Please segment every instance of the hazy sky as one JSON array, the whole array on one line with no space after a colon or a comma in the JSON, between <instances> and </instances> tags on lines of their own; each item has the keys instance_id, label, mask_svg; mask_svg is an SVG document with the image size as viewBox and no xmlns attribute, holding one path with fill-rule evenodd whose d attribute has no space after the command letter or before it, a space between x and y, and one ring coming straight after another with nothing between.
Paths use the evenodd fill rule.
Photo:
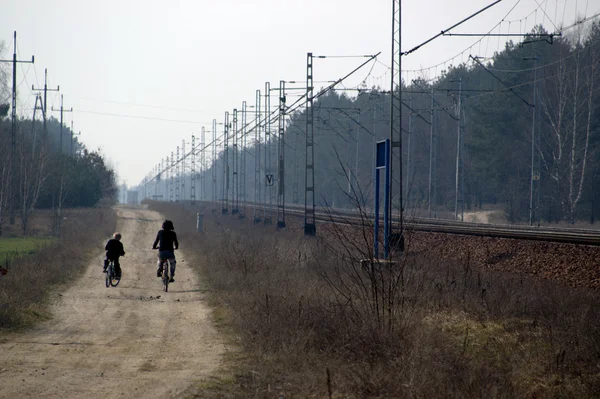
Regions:
<instances>
[{"instance_id":1,"label":"hazy sky","mask_svg":"<svg viewBox=\"0 0 600 399\"><path fill-rule=\"evenodd\" d=\"M391 0L170 0L7 0L0 7L0 38L7 47L1 58L12 59L12 31L17 30L18 55L21 60L35 55L35 65L21 64L18 69L19 95L19 113L30 115L34 98L30 90L32 84L43 88L44 68L48 68L49 87L60 85L66 107L73 107L75 112L64 116L66 124L73 118L75 131L81 131L80 140L91 149L101 148L116 168L120 179L134 186L185 139L189 142L193 133L198 137L203 125L210 131L213 118L221 122L225 111L240 108L243 100L253 105L256 89L263 89L267 80L275 87L280 80L305 80L306 52L318 55L362 55L382 52L374 67L368 66L346 83L346 87L355 87L364 81L368 86L381 85L388 89L391 39ZM590 16L600 12L600 0L506 0L460 27L455 32L482 33L520 33L528 31L537 23L543 23L548 31L555 30L553 25L571 25L576 15ZM494 1L490 0L403 0L403 50L409 49ZM406 80L418 76L433 77L449 63L467 61L469 54L488 56L503 46L504 39L443 37L403 59L403 69L416 70L402 74ZM363 61L359 57L315 60L314 77L316 81L334 80L344 75ZM49 106L59 107L59 94L49 93Z\"/></svg>"}]
</instances>

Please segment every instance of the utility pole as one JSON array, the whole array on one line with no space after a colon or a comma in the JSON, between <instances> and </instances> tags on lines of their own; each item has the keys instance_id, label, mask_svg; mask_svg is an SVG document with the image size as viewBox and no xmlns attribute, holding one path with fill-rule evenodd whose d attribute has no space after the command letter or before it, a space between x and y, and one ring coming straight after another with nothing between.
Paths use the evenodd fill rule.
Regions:
<instances>
[{"instance_id":1,"label":"utility pole","mask_svg":"<svg viewBox=\"0 0 600 399\"><path fill-rule=\"evenodd\" d=\"M271 157L271 145L270 122L271 124L270 115L270 82L265 82L265 124L264 129L265 135L264 148L265 182L265 206L267 210L264 217L264 224L272 224L273 191L272 183L266 182L267 176L274 176Z\"/></svg>"},{"instance_id":2,"label":"utility pole","mask_svg":"<svg viewBox=\"0 0 600 399\"><path fill-rule=\"evenodd\" d=\"M205 127L202 127L201 131L200 150L200 169L199 167L200 175L200 185L201 193L200 197L201 201L206 201L206 178L205 173L206 175L205 160Z\"/></svg>"},{"instance_id":3,"label":"utility pole","mask_svg":"<svg viewBox=\"0 0 600 399\"><path fill-rule=\"evenodd\" d=\"M285 167L284 156L285 142L284 138L285 130L286 103L285 86L285 81L280 80L279 97L278 143L278 165L277 169L278 173L277 210L277 228L283 228L286 226L285 217L285 172L284 165ZM297 172L297 168L294 171L295 174ZM296 144L299 142L296 139ZM296 187L296 194L297 192L297 185Z\"/></svg>"},{"instance_id":4,"label":"utility pole","mask_svg":"<svg viewBox=\"0 0 600 399\"><path fill-rule=\"evenodd\" d=\"M242 136L241 155L241 190L240 195L243 205L240 217L246 217L247 188L247 165L246 161L247 153L247 136L246 132L247 126L247 105L246 101L242 101L241 119L242 119L241 123L242 127L241 132Z\"/></svg>"},{"instance_id":5,"label":"utility pole","mask_svg":"<svg viewBox=\"0 0 600 399\"><path fill-rule=\"evenodd\" d=\"M32 86L32 91L43 91L44 93L44 102L42 112L43 110L43 124L44 138L46 138L47 134L47 126L46 122L47 118L47 92L50 91L56 91L58 92L60 88L58 85L56 89L48 89L47 84L47 68L45 69L45 73L44 88L42 89L35 89L33 85Z\"/></svg>"},{"instance_id":6,"label":"utility pole","mask_svg":"<svg viewBox=\"0 0 600 399\"><path fill-rule=\"evenodd\" d=\"M16 164L16 125L17 85L17 63L34 63L34 56L31 57L31 61L25 61L17 60L17 35L15 30L14 33L13 43L14 49L12 60L0 60L0 62L12 62L12 91L11 114L11 149L9 163L8 191L9 199L9 221L10 225L14 225L15 221L15 203L16 199L15 190L16 185L14 179L15 174L13 165Z\"/></svg>"},{"instance_id":7,"label":"utility pole","mask_svg":"<svg viewBox=\"0 0 600 399\"><path fill-rule=\"evenodd\" d=\"M229 123L229 113L230 112L226 111L224 121L224 141L223 148L224 146L223 157L223 171L224 175L223 184L222 210L222 214L226 214L229 212L228 207L229 185L229 168L228 157Z\"/></svg>"},{"instance_id":8,"label":"utility pole","mask_svg":"<svg viewBox=\"0 0 600 399\"><path fill-rule=\"evenodd\" d=\"M459 191L459 179L461 171L460 172L461 149L461 143L462 139L461 134L461 101L462 81L463 80L459 79L459 87L457 103L456 107L457 125L457 143L456 162L455 185L455 220L458 220L458 213Z\"/></svg>"},{"instance_id":9,"label":"utility pole","mask_svg":"<svg viewBox=\"0 0 600 399\"><path fill-rule=\"evenodd\" d=\"M191 195L191 205L193 206L195 205L196 197L196 188L195 184L196 168L195 156L196 157L195 151L196 153L195 137L196 136L192 135L192 139L191 162L191 192L190 197ZM204 134L204 127L202 127L202 137ZM201 143L201 147L203 147L202 145Z\"/></svg>"},{"instance_id":10,"label":"utility pole","mask_svg":"<svg viewBox=\"0 0 600 399\"><path fill-rule=\"evenodd\" d=\"M531 154L531 168L530 191L529 214L529 222L531 227L533 225L534 215L534 206L533 201L534 187L534 183L537 177L535 173L534 167L535 153L535 134L536 112L536 90L537 68L537 57L531 57L529 58L523 58L526 60L534 60L535 62L534 68L533 91L532 113Z\"/></svg>"},{"instance_id":11,"label":"utility pole","mask_svg":"<svg viewBox=\"0 0 600 399\"><path fill-rule=\"evenodd\" d=\"M429 169L428 192L428 217L431 218L432 216L432 202L436 200L432 196L433 175L434 171L434 111L434 107L433 86L431 89L431 97L430 120L431 121L430 128L430 134Z\"/></svg>"},{"instance_id":12,"label":"utility pole","mask_svg":"<svg viewBox=\"0 0 600 399\"><path fill-rule=\"evenodd\" d=\"M71 126L70 145L70 156L74 156L73 147L73 137L75 136L79 136L81 135L81 131L76 134L74 133L73 126L73 120L71 120Z\"/></svg>"},{"instance_id":13,"label":"utility pole","mask_svg":"<svg viewBox=\"0 0 600 399\"><path fill-rule=\"evenodd\" d=\"M239 214L239 193L238 164L238 141L237 132L238 110L233 108L232 121L233 162L232 163L233 169L232 178L233 176L232 193L232 214Z\"/></svg>"},{"instance_id":14,"label":"utility pole","mask_svg":"<svg viewBox=\"0 0 600 399\"><path fill-rule=\"evenodd\" d=\"M213 140L212 153L212 201L215 202L217 201L217 156L217 123L216 119L213 119L212 126L212 136Z\"/></svg>"},{"instance_id":15,"label":"utility pole","mask_svg":"<svg viewBox=\"0 0 600 399\"><path fill-rule=\"evenodd\" d=\"M260 125L261 127L260 120L261 94L260 90L256 90L255 111L255 147L254 145L255 152L255 179L254 202L254 215L253 222L256 223L260 222L260 211L257 207L261 197L262 177L260 165Z\"/></svg>"},{"instance_id":16,"label":"utility pole","mask_svg":"<svg viewBox=\"0 0 600 399\"><path fill-rule=\"evenodd\" d=\"M170 182L169 186L170 190L170 202L174 201L173 175L174 161L174 154L175 153L171 152L170 161L169 172Z\"/></svg>"},{"instance_id":17,"label":"utility pole","mask_svg":"<svg viewBox=\"0 0 600 399\"><path fill-rule=\"evenodd\" d=\"M404 209L403 198L402 146L402 84L401 73L402 69L401 64L402 59L401 40L402 23L401 12L401 0L392 0L392 31L391 64L390 111L390 163L389 167L390 173L390 191L388 200L390 205L388 212L388 220L392 221L392 212L394 196L394 191L396 191L399 198L398 204L399 208L399 230L395 234L392 227L393 223L389 223L389 231L386 233L390 241L396 242L401 250L404 246L403 231L403 213ZM398 179L398 187L395 183L394 179ZM386 245L390 246L389 241Z\"/></svg>"},{"instance_id":18,"label":"utility pole","mask_svg":"<svg viewBox=\"0 0 600 399\"><path fill-rule=\"evenodd\" d=\"M409 110L408 127L408 140L407 147L408 145L407 154L406 189L406 200L408 201L409 194L411 182L411 161L414 162L412 159L412 148L413 144L412 135L413 135L412 128L412 124L413 114L412 110ZM413 97L410 97L409 104L410 102L410 108L414 109L413 104Z\"/></svg>"},{"instance_id":19,"label":"utility pole","mask_svg":"<svg viewBox=\"0 0 600 399\"><path fill-rule=\"evenodd\" d=\"M180 171L181 189L181 196L180 194L181 201L185 201L186 199L185 181L186 175L186 162L185 139L182 140L180 167L179 166Z\"/></svg>"},{"instance_id":20,"label":"utility pole","mask_svg":"<svg viewBox=\"0 0 600 399\"><path fill-rule=\"evenodd\" d=\"M63 112L73 112L73 108L71 106L70 110L64 110L63 105L63 96L61 93L61 97L60 114L60 145L60 149L59 153L63 154ZM50 109L53 111L59 111L52 108Z\"/></svg>"},{"instance_id":21,"label":"utility pole","mask_svg":"<svg viewBox=\"0 0 600 399\"><path fill-rule=\"evenodd\" d=\"M176 182L175 191L175 202L179 202L180 200L180 148L178 145L176 148L176 153L175 174Z\"/></svg>"},{"instance_id":22,"label":"utility pole","mask_svg":"<svg viewBox=\"0 0 600 399\"><path fill-rule=\"evenodd\" d=\"M306 72L307 76L306 83L306 125L305 174L305 204L304 231L305 235L316 236L315 209L315 193L314 170L314 110L313 106L314 98L313 71L313 53L307 53L307 57Z\"/></svg>"},{"instance_id":23,"label":"utility pole","mask_svg":"<svg viewBox=\"0 0 600 399\"><path fill-rule=\"evenodd\" d=\"M359 145L360 121L360 109L358 110L357 119L357 123L355 123L356 135L356 143L355 166L355 174L354 178L355 182L355 186L354 190L357 197L357 201L360 201L360 198L358 198L359 183Z\"/></svg>"}]
</instances>

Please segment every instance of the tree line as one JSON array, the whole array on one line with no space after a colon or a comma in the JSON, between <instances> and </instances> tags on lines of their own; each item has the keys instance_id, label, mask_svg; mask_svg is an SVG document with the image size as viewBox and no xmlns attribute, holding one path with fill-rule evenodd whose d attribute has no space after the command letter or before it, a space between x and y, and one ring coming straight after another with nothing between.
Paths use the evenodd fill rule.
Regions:
<instances>
[{"instance_id":1,"label":"tree line","mask_svg":"<svg viewBox=\"0 0 600 399\"><path fill-rule=\"evenodd\" d=\"M16 122L15 148L13 154L12 141L12 122L8 114L10 106L1 106L0 111L0 151L3 155L0 159L0 235L6 222L13 224L17 216L20 221L23 234L28 234L30 217L36 209L51 209L54 217L54 232L59 235L64 207L87 207L96 205L103 197L114 201L116 194L116 179L114 171L106 165L103 155L97 151L90 151L75 138L72 131L66 126L61 127L59 121L51 116L45 123L37 119L18 118Z\"/></svg>"},{"instance_id":2,"label":"tree line","mask_svg":"<svg viewBox=\"0 0 600 399\"><path fill-rule=\"evenodd\" d=\"M542 26L538 26L519 43L508 41L504 49L489 59L481 60L476 57L462 64L450 67L431 80L425 76L403 83L403 171L405 208L421 216L452 217L457 206L460 211L490 207L503 210L509 222L549 222L587 220L594 223L598 209L600 174L600 83L600 23L596 21L565 36L551 38ZM318 204L342 208L352 206L352 192L358 192L367 207L373 201L374 144L389 137L390 93L380 88L358 88L353 96L349 91L331 91L314 102L315 186ZM287 117L285 132L285 198L288 203L304 203L306 112L302 109ZM255 159L260 156L260 202L265 201L265 173L277 175L277 125L271 126L271 146L266 145L263 130L258 153L253 131L248 134L246 152L246 199L252 202L255 197ZM221 198L224 192L223 155L221 151L217 161L203 167L207 184L204 198L212 198L212 172L217 169L217 197ZM159 194L168 199L164 174L161 182L149 195ZM229 193L233 181L232 155L230 151L229 160ZM271 165L265 168L265 150L271 151ZM191 187L188 173L186 187Z\"/></svg>"}]
</instances>

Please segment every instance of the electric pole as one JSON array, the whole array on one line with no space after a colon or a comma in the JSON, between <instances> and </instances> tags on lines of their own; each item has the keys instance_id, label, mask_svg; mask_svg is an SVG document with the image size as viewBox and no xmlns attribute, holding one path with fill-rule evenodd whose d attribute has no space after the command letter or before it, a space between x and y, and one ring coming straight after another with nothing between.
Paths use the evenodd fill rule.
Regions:
<instances>
[{"instance_id":1,"label":"electric pole","mask_svg":"<svg viewBox=\"0 0 600 399\"><path fill-rule=\"evenodd\" d=\"M278 174L277 207L277 228L283 228L286 226L285 215L285 181L284 158L284 150L285 148L284 143L286 106L285 85L285 81L281 80L279 90L279 106L278 141L278 166L277 170ZM295 167L294 173L297 173L297 167ZM296 187L296 195L297 193L297 185ZM296 140L297 145L298 140Z\"/></svg>"},{"instance_id":2,"label":"electric pole","mask_svg":"<svg viewBox=\"0 0 600 399\"><path fill-rule=\"evenodd\" d=\"M195 135L192 135L192 139L191 146L192 144L191 157L191 195L190 193L191 199L191 205L193 206L195 205L196 197L195 174L196 176L196 164L195 160L196 154ZM204 127L202 127L202 135L204 135Z\"/></svg>"},{"instance_id":3,"label":"electric pole","mask_svg":"<svg viewBox=\"0 0 600 399\"><path fill-rule=\"evenodd\" d=\"M265 180L274 175L273 174L271 159L271 153L270 112L270 82L265 82L265 102L264 106L265 110L264 129L265 136L264 147ZM272 207L273 199L272 201L273 192L271 183L267 182L265 186L265 206L269 210L265 212L264 221L263 219L264 224L272 224Z\"/></svg>"},{"instance_id":4,"label":"electric pole","mask_svg":"<svg viewBox=\"0 0 600 399\"><path fill-rule=\"evenodd\" d=\"M241 217L246 217L247 186L247 163L246 159L247 155L247 135L246 131L247 127L247 102L243 100L242 104L241 119L242 119L241 123L242 127L241 131L242 136L241 171L240 179L241 177L241 190L240 194L243 205L241 213Z\"/></svg>"},{"instance_id":5,"label":"electric pole","mask_svg":"<svg viewBox=\"0 0 600 399\"><path fill-rule=\"evenodd\" d=\"M61 93L61 101L60 110L56 110L53 108L50 109L53 111L60 111L60 145L60 149L59 153L63 154L63 112L73 112L73 108L71 106L70 110L64 110L63 107L63 96Z\"/></svg>"},{"instance_id":6,"label":"electric pole","mask_svg":"<svg viewBox=\"0 0 600 399\"><path fill-rule=\"evenodd\" d=\"M199 169L200 173L200 187L201 193L200 197L201 201L206 201L206 178L205 173L206 175L205 160L205 148L206 144L205 139L205 127L203 126L201 130L200 151L200 165Z\"/></svg>"},{"instance_id":7,"label":"electric pole","mask_svg":"<svg viewBox=\"0 0 600 399\"><path fill-rule=\"evenodd\" d=\"M306 76L306 98L305 115L306 119L305 174L305 193L304 234L312 236L316 235L315 204L314 158L314 110L313 106L314 98L313 71L313 53L307 53Z\"/></svg>"},{"instance_id":8,"label":"electric pole","mask_svg":"<svg viewBox=\"0 0 600 399\"><path fill-rule=\"evenodd\" d=\"M463 80L459 79L459 89L456 109L457 121L457 149L456 162L455 185L455 220L458 220L458 213L459 191L460 163L461 157L461 143L462 139L461 134L461 124L460 120L461 112L461 101L462 81Z\"/></svg>"},{"instance_id":9,"label":"electric pole","mask_svg":"<svg viewBox=\"0 0 600 399\"><path fill-rule=\"evenodd\" d=\"M254 145L255 153L255 178L254 201L254 215L253 222L256 223L260 222L260 210L257 209L258 202L260 201L261 193L262 180L261 176L260 163L260 117L261 95L260 90L256 90L255 121L255 147Z\"/></svg>"},{"instance_id":10,"label":"electric pole","mask_svg":"<svg viewBox=\"0 0 600 399\"><path fill-rule=\"evenodd\" d=\"M402 22L401 15L401 0L392 0L393 5L392 10L392 33L391 62L390 113L390 177L389 208L388 220L392 220L392 210L395 191L399 197L398 205L399 207L399 230L394 233L392 227L393 223L390 223L388 234L388 241L393 241L398 244L399 248L403 249L404 245L403 240L403 198L402 145L402 99L401 56L402 58L401 41ZM399 179L396 187L395 179ZM390 242L385 244L389 246Z\"/></svg>"},{"instance_id":11,"label":"electric pole","mask_svg":"<svg viewBox=\"0 0 600 399\"><path fill-rule=\"evenodd\" d=\"M75 136L79 136L81 135L81 131L76 134L74 133L73 126L73 120L71 120L71 126L70 145L70 155L72 156L74 155L73 148L73 137Z\"/></svg>"},{"instance_id":12,"label":"electric pole","mask_svg":"<svg viewBox=\"0 0 600 399\"><path fill-rule=\"evenodd\" d=\"M13 41L14 49L12 60L0 60L0 62L12 62L12 81L11 124L11 149L9 163L8 193L9 197L9 221L10 225L14 225L15 221L15 201L16 197L15 193L14 170L14 165L16 162L16 116L17 94L17 69L16 67L17 63L34 63L34 56L31 57L31 61L25 61L17 60L17 38L16 31L14 31L14 37Z\"/></svg>"},{"instance_id":13,"label":"electric pole","mask_svg":"<svg viewBox=\"0 0 600 399\"><path fill-rule=\"evenodd\" d=\"M216 131L217 129L217 123L216 119L213 119L212 126L212 136L213 140L212 144L212 202L216 202L218 197L217 194L217 135Z\"/></svg>"},{"instance_id":14,"label":"electric pole","mask_svg":"<svg viewBox=\"0 0 600 399\"><path fill-rule=\"evenodd\" d=\"M32 84L32 91L43 91L44 93L44 101L42 110L43 114L43 124L44 138L46 138L47 134L47 99L47 92L50 91L54 91L58 92L60 88L58 85L56 89L48 89L47 84L47 67L45 70L44 88L42 89L36 89Z\"/></svg>"}]
</instances>

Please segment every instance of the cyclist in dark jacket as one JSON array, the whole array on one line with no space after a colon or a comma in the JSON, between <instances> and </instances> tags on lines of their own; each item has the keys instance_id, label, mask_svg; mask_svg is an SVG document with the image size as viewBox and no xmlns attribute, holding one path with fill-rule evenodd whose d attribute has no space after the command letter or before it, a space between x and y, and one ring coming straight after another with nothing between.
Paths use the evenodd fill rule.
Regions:
<instances>
[{"instance_id":1,"label":"cyclist in dark jacket","mask_svg":"<svg viewBox=\"0 0 600 399\"><path fill-rule=\"evenodd\" d=\"M174 282L174 277L176 265L176 261L174 251L179 245L172 221L166 219L162 225L162 229L157 234L156 240L153 245L153 249L157 249L157 244L159 249L158 258L158 262L157 277L162 277L161 259L168 259L170 266L171 273L170 282Z\"/></svg>"},{"instance_id":2,"label":"cyclist in dark jacket","mask_svg":"<svg viewBox=\"0 0 600 399\"><path fill-rule=\"evenodd\" d=\"M119 257L125 255L124 247L120 240L121 240L121 234L117 232L113 233L113 238L108 241L105 247L106 253L106 257L104 261L104 267L103 271L105 273L110 260L114 261L115 268L115 272L120 278L121 274L121 269L119 261Z\"/></svg>"}]
</instances>

